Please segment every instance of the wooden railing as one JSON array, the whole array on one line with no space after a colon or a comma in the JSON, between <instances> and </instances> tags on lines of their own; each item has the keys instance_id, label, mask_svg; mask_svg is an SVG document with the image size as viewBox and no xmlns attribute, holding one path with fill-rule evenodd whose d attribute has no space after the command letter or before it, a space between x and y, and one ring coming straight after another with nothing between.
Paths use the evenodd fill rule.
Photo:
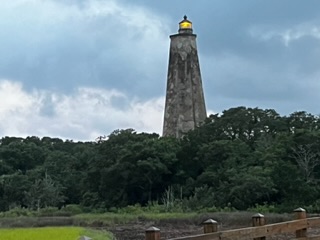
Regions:
<instances>
[{"instance_id":1,"label":"wooden railing","mask_svg":"<svg viewBox=\"0 0 320 240\"><path fill-rule=\"evenodd\" d=\"M252 216L252 227L230 230L222 231L218 231L218 223L211 219L208 220L203 223L203 228L204 234L175 238L170 240L238 240L264 240L270 236L274 236L277 234L291 233L295 233L296 239L301 240L307 240L311 239L316 240L320 240L320 236L308 236L308 231L306 230L316 227L320 227L320 217L310 218L306 218L306 212L303 208L299 208L294 210L295 216L295 220L273 224L265 225L265 217L261 214L256 214ZM146 230L146 240L160 240L160 229L153 227Z\"/></svg>"}]
</instances>

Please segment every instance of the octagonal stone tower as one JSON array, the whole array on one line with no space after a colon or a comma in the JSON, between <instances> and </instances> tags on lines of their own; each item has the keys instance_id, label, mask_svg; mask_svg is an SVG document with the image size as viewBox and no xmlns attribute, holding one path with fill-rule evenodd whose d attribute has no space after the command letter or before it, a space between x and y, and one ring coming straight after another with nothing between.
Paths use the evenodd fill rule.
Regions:
<instances>
[{"instance_id":1,"label":"octagonal stone tower","mask_svg":"<svg viewBox=\"0 0 320 240\"><path fill-rule=\"evenodd\" d=\"M201 124L205 119L207 117L201 77L196 41L196 35L193 33L192 24L185 15L183 22L182 20L179 24L179 33L170 36L171 41L170 48L168 73L167 82L166 99L164 117L163 136L172 136L178 138L180 138L188 132Z\"/></svg>"}]
</instances>

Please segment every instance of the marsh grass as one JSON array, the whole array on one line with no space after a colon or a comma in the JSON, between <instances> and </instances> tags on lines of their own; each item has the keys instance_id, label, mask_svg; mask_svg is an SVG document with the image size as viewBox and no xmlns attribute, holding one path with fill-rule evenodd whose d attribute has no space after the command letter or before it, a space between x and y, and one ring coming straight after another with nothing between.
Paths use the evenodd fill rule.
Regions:
<instances>
[{"instance_id":1,"label":"marsh grass","mask_svg":"<svg viewBox=\"0 0 320 240\"><path fill-rule=\"evenodd\" d=\"M78 225L80 226L88 224L89 225L93 225L99 227L99 226L119 224L126 224L134 222L138 222L143 220L148 221L153 221L157 222L165 220L168 221L177 219L181 220L185 220L189 219L198 218L199 214L197 213L151 213L147 212L145 213L114 213L92 214L80 214L73 217L74 225Z\"/></svg>"},{"instance_id":2,"label":"marsh grass","mask_svg":"<svg viewBox=\"0 0 320 240\"><path fill-rule=\"evenodd\" d=\"M0 218L0 228L18 228L35 227L58 226L69 226L92 227L99 227L112 226L117 224L121 225L145 221L146 222L151 221L155 223L177 223L177 222L189 224L200 224L204 221L211 218L219 222L219 224L235 226L250 226L252 215L258 212L224 212L202 213L153 213L148 212L144 213L95 213L81 214L70 217L27 217L5 218ZM268 223L272 223L286 221L292 219L291 214L286 214L266 213L265 216Z\"/></svg>"}]
</instances>

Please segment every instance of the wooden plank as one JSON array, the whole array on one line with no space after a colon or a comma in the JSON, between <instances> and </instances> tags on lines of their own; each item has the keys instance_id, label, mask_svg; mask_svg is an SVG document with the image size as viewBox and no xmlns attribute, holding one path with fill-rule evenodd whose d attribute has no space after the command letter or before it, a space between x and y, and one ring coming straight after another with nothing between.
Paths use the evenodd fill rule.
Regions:
<instances>
[{"instance_id":1,"label":"wooden plank","mask_svg":"<svg viewBox=\"0 0 320 240\"><path fill-rule=\"evenodd\" d=\"M307 228L307 221L306 219L302 219L300 220L296 220L280 223L267 225L268 227L267 232L270 233L269 236L275 234L288 233L292 233L298 230L302 229Z\"/></svg>"},{"instance_id":2,"label":"wooden plank","mask_svg":"<svg viewBox=\"0 0 320 240\"><path fill-rule=\"evenodd\" d=\"M320 227L320 217L315 217L313 218L309 218L307 219L308 225L308 227Z\"/></svg>"},{"instance_id":3,"label":"wooden plank","mask_svg":"<svg viewBox=\"0 0 320 240\"><path fill-rule=\"evenodd\" d=\"M308 237L308 240L310 239L311 240L320 240L320 235L318 236L314 236Z\"/></svg>"},{"instance_id":4,"label":"wooden plank","mask_svg":"<svg viewBox=\"0 0 320 240\"><path fill-rule=\"evenodd\" d=\"M219 232L215 232L217 233L201 234L192 236L180 237L179 238L169 239L170 240L218 240L220 239L220 235L221 233Z\"/></svg>"},{"instance_id":5,"label":"wooden plank","mask_svg":"<svg viewBox=\"0 0 320 240\"><path fill-rule=\"evenodd\" d=\"M316 236L307 237L309 238L307 239L316 240L320 240L320 235Z\"/></svg>"},{"instance_id":6,"label":"wooden plank","mask_svg":"<svg viewBox=\"0 0 320 240\"><path fill-rule=\"evenodd\" d=\"M297 230L302 229L307 227L307 223L306 219L301 219L303 220L297 220L280 223L267 225L259 227L253 227L233 230L229 230L227 231L221 232L221 236L220 239L228 240L231 239L245 240L259 237L270 236L277 234L286 233L292 233L296 231Z\"/></svg>"},{"instance_id":7,"label":"wooden plank","mask_svg":"<svg viewBox=\"0 0 320 240\"><path fill-rule=\"evenodd\" d=\"M223 240L232 240L250 239L266 236L267 232L266 231L266 226L262 226L260 227L253 227L240 229L232 230L221 232L220 239Z\"/></svg>"},{"instance_id":8,"label":"wooden plank","mask_svg":"<svg viewBox=\"0 0 320 240\"><path fill-rule=\"evenodd\" d=\"M311 237L307 237L295 238L291 240L320 240L320 236L309 236Z\"/></svg>"}]
</instances>

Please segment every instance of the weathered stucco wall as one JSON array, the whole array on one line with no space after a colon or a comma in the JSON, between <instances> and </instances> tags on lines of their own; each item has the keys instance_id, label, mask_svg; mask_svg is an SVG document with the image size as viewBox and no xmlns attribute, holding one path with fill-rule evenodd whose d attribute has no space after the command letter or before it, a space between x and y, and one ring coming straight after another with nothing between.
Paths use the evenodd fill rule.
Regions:
<instances>
[{"instance_id":1,"label":"weathered stucco wall","mask_svg":"<svg viewBox=\"0 0 320 240\"><path fill-rule=\"evenodd\" d=\"M198 56L196 41L196 35L188 33L182 33L170 36L171 40L170 48L169 65L167 83L166 101L164 117L163 136L173 136L179 138L183 136L187 132L192 129L193 129L206 119L206 111Z\"/></svg>"}]
</instances>

